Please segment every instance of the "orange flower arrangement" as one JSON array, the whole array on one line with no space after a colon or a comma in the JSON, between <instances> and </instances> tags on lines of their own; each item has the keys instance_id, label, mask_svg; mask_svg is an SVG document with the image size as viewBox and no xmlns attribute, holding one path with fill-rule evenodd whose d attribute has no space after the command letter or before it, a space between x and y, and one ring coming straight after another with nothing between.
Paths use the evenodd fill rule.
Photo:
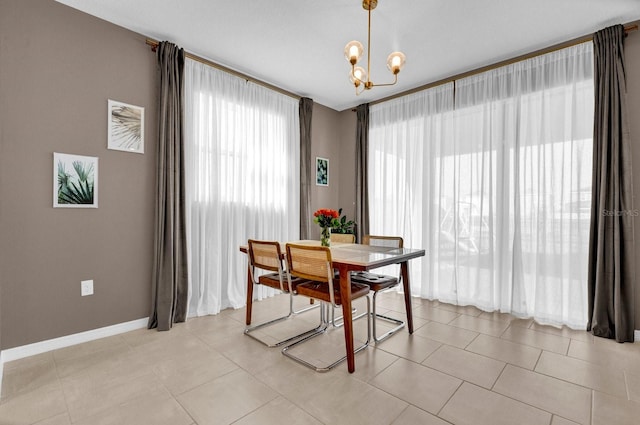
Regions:
<instances>
[{"instance_id":1,"label":"orange flower arrangement","mask_svg":"<svg viewBox=\"0 0 640 425\"><path fill-rule=\"evenodd\" d=\"M339 215L338 211L330 209L318 209L314 214L314 222L318 224L322 227L333 227L334 221L338 219Z\"/></svg>"},{"instance_id":2,"label":"orange flower arrangement","mask_svg":"<svg viewBox=\"0 0 640 425\"><path fill-rule=\"evenodd\" d=\"M339 224L339 212L335 210L329 209L318 209L314 214L314 222L321 226L321 246L330 246L330 229L335 225Z\"/></svg>"}]
</instances>

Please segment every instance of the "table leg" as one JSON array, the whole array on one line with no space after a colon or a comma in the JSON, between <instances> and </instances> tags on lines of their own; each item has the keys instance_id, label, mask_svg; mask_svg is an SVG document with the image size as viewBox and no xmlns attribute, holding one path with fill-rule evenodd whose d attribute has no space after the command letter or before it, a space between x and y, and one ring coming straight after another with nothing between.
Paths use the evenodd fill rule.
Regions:
<instances>
[{"instance_id":1,"label":"table leg","mask_svg":"<svg viewBox=\"0 0 640 425\"><path fill-rule=\"evenodd\" d=\"M353 330L352 313L351 290L349 279L349 275L350 271L345 267L339 267L340 282L340 286L342 305L345 341L348 370L349 374L355 372L355 358L354 351Z\"/></svg>"},{"instance_id":2,"label":"table leg","mask_svg":"<svg viewBox=\"0 0 640 425\"><path fill-rule=\"evenodd\" d=\"M401 263L401 272L404 290L405 304L407 320L408 330L409 333L412 334L414 329L413 328L412 303L411 305L411 289L409 277L409 268L408 261L406 261Z\"/></svg>"},{"instance_id":3,"label":"table leg","mask_svg":"<svg viewBox=\"0 0 640 425\"><path fill-rule=\"evenodd\" d=\"M246 324L248 327L251 323L252 311L253 285L254 287L250 268L251 267L249 264L248 269L247 276L247 291L246 314Z\"/></svg>"}]
</instances>

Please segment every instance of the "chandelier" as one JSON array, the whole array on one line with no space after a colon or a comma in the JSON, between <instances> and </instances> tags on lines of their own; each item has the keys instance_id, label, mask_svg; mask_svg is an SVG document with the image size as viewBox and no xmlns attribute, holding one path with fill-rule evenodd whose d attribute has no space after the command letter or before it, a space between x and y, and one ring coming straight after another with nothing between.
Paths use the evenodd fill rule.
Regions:
<instances>
[{"instance_id":1,"label":"chandelier","mask_svg":"<svg viewBox=\"0 0 640 425\"><path fill-rule=\"evenodd\" d=\"M376 86L388 86L396 84L398 79L397 75L404 65L406 59L404 54L400 52L394 52L389 55L387 59L387 66L393 75L395 80L391 83L379 84L375 84L370 80L371 42L371 11L377 7L378 0L362 0L362 7L368 11L368 28L367 51L367 68L366 70L361 67L356 65L362 56L364 49L363 45L358 41L352 41L347 44L344 49L345 57L351 63L350 79L355 87L356 95L361 94L364 90L368 90Z\"/></svg>"}]
</instances>

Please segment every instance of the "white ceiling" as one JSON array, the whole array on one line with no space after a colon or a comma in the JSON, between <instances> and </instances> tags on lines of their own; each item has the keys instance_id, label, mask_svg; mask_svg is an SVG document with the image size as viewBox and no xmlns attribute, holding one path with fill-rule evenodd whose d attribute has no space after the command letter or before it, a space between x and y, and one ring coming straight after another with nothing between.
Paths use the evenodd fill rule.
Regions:
<instances>
[{"instance_id":1,"label":"white ceiling","mask_svg":"<svg viewBox=\"0 0 640 425\"><path fill-rule=\"evenodd\" d=\"M386 67L386 56L397 49L405 53L407 61L396 86L374 88L357 97L348 79L349 65L342 54L346 42L356 39L367 45L367 14L358 0L56 0L154 39L172 41L187 51L314 101L339 111L382 98L458 74L595 32L610 25L640 20L640 0L379 0L377 8L372 12L372 39L371 78L374 83L388 82L393 78Z\"/></svg>"}]
</instances>

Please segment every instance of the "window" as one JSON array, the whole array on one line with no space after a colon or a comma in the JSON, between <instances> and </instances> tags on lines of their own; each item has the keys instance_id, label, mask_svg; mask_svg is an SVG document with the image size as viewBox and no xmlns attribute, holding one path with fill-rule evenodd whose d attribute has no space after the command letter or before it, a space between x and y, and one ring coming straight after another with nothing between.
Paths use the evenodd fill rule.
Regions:
<instances>
[{"instance_id":1,"label":"window","mask_svg":"<svg viewBox=\"0 0 640 425\"><path fill-rule=\"evenodd\" d=\"M591 183L591 139L593 112L592 44L586 43L457 81L446 85L371 107L369 164L376 172L370 173L371 233L402 235L406 246L425 247L428 254L412 272L413 292L427 298L536 318L540 322L582 328L586 326L586 282Z\"/></svg>"}]
</instances>

